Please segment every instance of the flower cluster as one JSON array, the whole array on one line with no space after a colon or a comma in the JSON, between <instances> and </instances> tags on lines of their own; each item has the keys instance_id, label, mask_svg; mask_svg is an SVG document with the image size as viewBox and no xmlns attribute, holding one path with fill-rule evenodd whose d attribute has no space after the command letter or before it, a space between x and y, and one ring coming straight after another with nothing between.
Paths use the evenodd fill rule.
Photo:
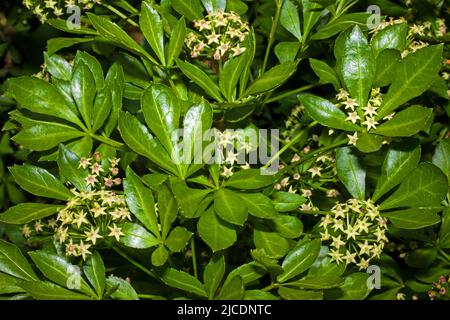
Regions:
<instances>
[{"instance_id":1,"label":"flower cluster","mask_svg":"<svg viewBox=\"0 0 450 320\"><path fill-rule=\"evenodd\" d=\"M339 102L339 105L343 106L347 114L346 120L354 124L359 123L366 127L368 131L377 127L380 123L376 119L378 109L381 105L383 100L382 95L380 88L374 88L371 92L369 100L366 106L359 106L356 100L352 99L347 91L341 88L336 97ZM356 131L353 135L348 135L350 145L356 145L358 138ZM396 113L391 113L381 120L391 120Z\"/></svg>"},{"instance_id":2,"label":"flower cluster","mask_svg":"<svg viewBox=\"0 0 450 320\"><path fill-rule=\"evenodd\" d=\"M49 219L44 223L36 220L32 229L26 224L22 229L23 235L28 239L32 234L41 235L55 234L60 243L65 245L66 256L81 256L84 260L92 253L89 249L103 239L112 239L120 242L120 237L124 235L121 225L127 219L131 221L131 214L126 205L125 196L110 188L121 185L121 179L117 176L119 172L118 163L120 159L108 159L110 166L106 174L101 163L101 157L99 153L95 153L92 158L81 158L79 166L87 171L86 184L86 191L79 191L72 188L73 197L68 200L64 208L60 209L56 216Z\"/></svg>"},{"instance_id":3,"label":"flower cluster","mask_svg":"<svg viewBox=\"0 0 450 320\"><path fill-rule=\"evenodd\" d=\"M245 170L250 168L250 165L247 161L248 154L253 151L256 146L247 138L242 130L235 131L231 130L226 130L223 132L218 132L218 144L216 150L220 153L217 155L221 170L221 174L224 178L228 178L232 176L236 170L242 169Z\"/></svg>"},{"instance_id":4,"label":"flower cluster","mask_svg":"<svg viewBox=\"0 0 450 320\"><path fill-rule=\"evenodd\" d=\"M331 241L329 256L338 264L344 262L348 265L353 263L362 270L366 269L372 259L379 257L388 241L386 234L387 228L387 221L380 216L379 209L370 199L363 201L356 199L351 199L344 203L337 203L326 216L322 217L319 226L322 241Z\"/></svg>"},{"instance_id":5,"label":"flower cluster","mask_svg":"<svg viewBox=\"0 0 450 320\"><path fill-rule=\"evenodd\" d=\"M306 198L306 202L300 207L300 211L316 211L320 209L313 204L313 197L317 195L331 198L335 198L340 195L339 191L335 189L331 182L336 180L336 170L335 157L333 152L328 152L316 153L315 151L321 146L320 141L320 137L316 134L312 134L308 139L302 149L289 158L284 164L280 164L279 170L285 170L284 174L280 177L279 182L274 185L274 190L281 190L300 194ZM280 133L286 143L289 142L290 137L295 136L298 131L305 127L302 121L303 114L305 109L303 105L294 107L285 123L286 129ZM332 135L334 131L330 130L327 135Z\"/></svg>"},{"instance_id":6,"label":"flower cluster","mask_svg":"<svg viewBox=\"0 0 450 320\"><path fill-rule=\"evenodd\" d=\"M250 29L248 23L243 21L239 15L233 12L228 12L216 11L207 15L204 19L194 21L194 26L198 31L198 33L191 32L186 36L185 43L191 51L191 58L201 57L212 58L217 61L229 57L230 54L234 57L243 53L247 49L241 46L242 42L244 41Z\"/></svg>"},{"instance_id":7,"label":"flower cluster","mask_svg":"<svg viewBox=\"0 0 450 320\"><path fill-rule=\"evenodd\" d=\"M432 290L428 291L428 295L431 300L439 300L443 299L447 300L449 299L450 275L447 279L445 276L441 276L437 282L433 284Z\"/></svg>"},{"instance_id":8,"label":"flower cluster","mask_svg":"<svg viewBox=\"0 0 450 320\"><path fill-rule=\"evenodd\" d=\"M73 6L81 7L85 10L91 10L95 4L100 4L102 0L57 0L23 0L23 4L25 5L27 9L32 10L34 14L38 16L41 22L44 23L48 18L53 17L60 17L67 13L67 9Z\"/></svg>"}]
</instances>

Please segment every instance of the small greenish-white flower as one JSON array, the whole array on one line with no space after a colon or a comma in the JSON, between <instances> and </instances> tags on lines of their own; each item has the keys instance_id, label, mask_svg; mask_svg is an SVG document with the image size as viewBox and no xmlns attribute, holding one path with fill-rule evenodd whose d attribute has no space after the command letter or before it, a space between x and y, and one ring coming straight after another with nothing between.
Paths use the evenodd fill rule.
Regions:
<instances>
[{"instance_id":1,"label":"small greenish-white flower","mask_svg":"<svg viewBox=\"0 0 450 320\"><path fill-rule=\"evenodd\" d=\"M351 145L352 145L356 146L358 139L358 135L356 131L353 135L347 135L347 136L349 140L348 144Z\"/></svg>"}]
</instances>

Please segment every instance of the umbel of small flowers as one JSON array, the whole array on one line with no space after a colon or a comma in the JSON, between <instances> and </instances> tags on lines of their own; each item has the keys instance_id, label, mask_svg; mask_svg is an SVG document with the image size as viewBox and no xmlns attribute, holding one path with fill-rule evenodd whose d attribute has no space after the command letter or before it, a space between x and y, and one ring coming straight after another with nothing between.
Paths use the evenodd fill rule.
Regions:
<instances>
[{"instance_id":1,"label":"umbel of small flowers","mask_svg":"<svg viewBox=\"0 0 450 320\"><path fill-rule=\"evenodd\" d=\"M186 46L190 49L192 58L196 58L203 57L207 59L213 59L217 61L223 59L238 56L244 52L246 48L241 46L247 36L250 29L248 23L242 20L240 16L233 12L228 12L216 11L208 14L204 19L194 21L194 27L199 32L190 32L185 39Z\"/></svg>"},{"instance_id":2,"label":"umbel of small flowers","mask_svg":"<svg viewBox=\"0 0 450 320\"><path fill-rule=\"evenodd\" d=\"M43 24L48 18L60 17L66 14L67 8L74 6L78 6L84 10L88 10L92 9L95 4L100 4L102 0L23 0L23 3L27 9L32 10L33 12L40 20Z\"/></svg>"},{"instance_id":3,"label":"umbel of small flowers","mask_svg":"<svg viewBox=\"0 0 450 320\"><path fill-rule=\"evenodd\" d=\"M346 120L354 124L360 123L362 126L366 127L367 131L374 129L380 124L375 118L378 114L377 111L383 101L382 92L381 94L380 88L373 88L371 91L370 98L366 106L359 106L355 99L351 98L349 93L344 89L340 89L340 90L336 97L338 101L338 105L343 106L347 114ZM347 135L350 145L356 145L358 138L356 131L353 135ZM383 118L382 120L387 121L392 119L395 113L391 113Z\"/></svg>"},{"instance_id":4,"label":"umbel of small flowers","mask_svg":"<svg viewBox=\"0 0 450 320\"><path fill-rule=\"evenodd\" d=\"M437 282L433 284L432 290L428 291L428 295L431 300L449 300L450 298L449 292L450 288L450 276L446 278L445 276L441 276Z\"/></svg>"},{"instance_id":5,"label":"umbel of small flowers","mask_svg":"<svg viewBox=\"0 0 450 320\"><path fill-rule=\"evenodd\" d=\"M321 240L327 242L331 242L329 255L333 261L337 263L354 264L361 270L366 269L372 259L379 257L388 241L386 234L387 228L387 221L380 216L379 209L370 199L366 200L351 199L344 203L337 203L326 216L322 217L319 226L321 233Z\"/></svg>"},{"instance_id":6,"label":"umbel of small flowers","mask_svg":"<svg viewBox=\"0 0 450 320\"><path fill-rule=\"evenodd\" d=\"M101 162L101 156L98 152L93 154L92 158L81 158L79 166L87 171L86 184L87 188L84 192L72 188L73 197L68 200L64 208L60 210L56 216L49 219L45 222L37 221L31 229L27 224L22 229L23 235L27 238L33 234L40 235L54 234L61 245L65 246L66 256L82 257L84 261L91 253L90 249L103 240L120 241L120 237L124 235L122 231L122 225L127 219L131 221L131 214L125 203L125 196L111 187L121 186L121 179L117 176L119 172L118 164L120 160L115 158L107 160L110 165L107 171L103 169Z\"/></svg>"}]
</instances>

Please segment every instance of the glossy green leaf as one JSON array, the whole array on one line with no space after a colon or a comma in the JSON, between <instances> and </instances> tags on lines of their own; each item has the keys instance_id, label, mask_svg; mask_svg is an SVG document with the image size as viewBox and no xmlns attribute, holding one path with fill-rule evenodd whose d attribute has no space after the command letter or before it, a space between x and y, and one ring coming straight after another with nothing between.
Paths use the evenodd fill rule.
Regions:
<instances>
[{"instance_id":1,"label":"glossy green leaf","mask_svg":"<svg viewBox=\"0 0 450 320\"><path fill-rule=\"evenodd\" d=\"M173 195L167 186L163 185L158 188L158 196L157 201L158 199L159 218L161 226L161 233L162 239L166 238L168 234L172 224L177 217L178 211L178 206L176 201Z\"/></svg>"},{"instance_id":2,"label":"glossy green leaf","mask_svg":"<svg viewBox=\"0 0 450 320\"><path fill-rule=\"evenodd\" d=\"M442 223L440 228L439 237L439 247L442 248L450 248L450 209L448 206L444 211L442 215Z\"/></svg>"},{"instance_id":3,"label":"glossy green leaf","mask_svg":"<svg viewBox=\"0 0 450 320\"><path fill-rule=\"evenodd\" d=\"M167 53L167 66L172 66L174 62L179 56L183 48L184 43L186 34L186 29L185 18L181 17L173 28L169 42Z\"/></svg>"},{"instance_id":4,"label":"glossy green leaf","mask_svg":"<svg viewBox=\"0 0 450 320\"><path fill-rule=\"evenodd\" d=\"M91 284L95 289L98 297L101 299L103 295L106 286L105 267L102 259L98 251L95 251L89 259L83 269L84 273Z\"/></svg>"},{"instance_id":5,"label":"glossy green leaf","mask_svg":"<svg viewBox=\"0 0 450 320\"><path fill-rule=\"evenodd\" d=\"M245 289L243 279L239 276L234 276L231 280L227 281L225 285L222 288L219 295L218 299L221 300L240 300L243 298Z\"/></svg>"},{"instance_id":6,"label":"glossy green leaf","mask_svg":"<svg viewBox=\"0 0 450 320\"><path fill-rule=\"evenodd\" d=\"M349 131L359 131L362 129L360 127L346 120L347 117L346 114L329 101L323 98L316 96L308 94L303 94L298 96L299 99L307 111L310 116L316 121L325 126L333 128L338 129Z\"/></svg>"},{"instance_id":7,"label":"glossy green leaf","mask_svg":"<svg viewBox=\"0 0 450 320\"><path fill-rule=\"evenodd\" d=\"M383 87L387 86L392 83L393 79L395 78L396 68L397 64L401 61L401 53L396 50L392 49L387 49L382 51L378 54L376 68L376 73L375 78L373 83L373 87Z\"/></svg>"},{"instance_id":8,"label":"glossy green leaf","mask_svg":"<svg viewBox=\"0 0 450 320\"><path fill-rule=\"evenodd\" d=\"M74 46L75 45L91 42L95 40L95 37L74 38L72 37L68 38L60 37L54 37L56 38L52 38L47 41L47 53L51 55L57 52L62 49Z\"/></svg>"},{"instance_id":9,"label":"glossy green leaf","mask_svg":"<svg viewBox=\"0 0 450 320\"><path fill-rule=\"evenodd\" d=\"M327 289L338 287L344 282L343 278L304 278L306 279L302 279L295 281L287 283L285 284L287 285L301 289L310 289L314 290Z\"/></svg>"},{"instance_id":10,"label":"glossy green leaf","mask_svg":"<svg viewBox=\"0 0 450 320\"><path fill-rule=\"evenodd\" d=\"M224 66L220 74L219 79L219 87L222 93L227 100L228 101L234 101L236 96L236 90L237 84L244 70L248 64L248 60L250 59L250 55L244 53L225 62Z\"/></svg>"},{"instance_id":11,"label":"glossy green leaf","mask_svg":"<svg viewBox=\"0 0 450 320\"><path fill-rule=\"evenodd\" d=\"M408 175L393 194L382 203L380 207L384 210L387 209L403 207L422 207L439 205L440 202L445 199L448 189L448 182L447 178L438 167L435 166L430 163L422 163Z\"/></svg>"},{"instance_id":12,"label":"glossy green leaf","mask_svg":"<svg viewBox=\"0 0 450 320\"><path fill-rule=\"evenodd\" d=\"M300 41L302 37L300 27L300 21L298 12L297 8L295 4L289 0L285 0L281 9L280 20L281 25L288 31L293 35Z\"/></svg>"},{"instance_id":13,"label":"glossy green leaf","mask_svg":"<svg viewBox=\"0 0 450 320\"><path fill-rule=\"evenodd\" d=\"M73 265L61 256L42 251L36 251L32 252L29 252L30 257L39 269L45 276L45 277L54 282L71 290L73 285L74 289L90 296L94 296L95 294L86 281L81 276L81 271L77 266ZM79 287L77 288L78 283Z\"/></svg>"},{"instance_id":14,"label":"glossy green leaf","mask_svg":"<svg viewBox=\"0 0 450 320\"><path fill-rule=\"evenodd\" d=\"M184 62L176 58L176 62L181 71L190 79L200 87L211 97L220 102L224 101L223 100L219 88L213 80L203 71L198 67L188 62Z\"/></svg>"},{"instance_id":15,"label":"glossy green leaf","mask_svg":"<svg viewBox=\"0 0 450 320\"><path fill-rule=\"evenodd\" d=\"M0 221L5 223L12 224L24 224L50 216L58 212L64 206L58 205L35 203L21 203L17 205L9 208L4 213L0 214Z\"/></svg>"},{"instance_id":16,"label":"glossy green leaf","mask_svg":"<svg viewBox=\"0 0 450 320\"><path fill-rule=\"evenodd\" d=\"M363 107L366 106L372 86L373 81L376 69L376 62L369 44L365 36L359 27L355 26L349 34L342 39L343 52L343 56L336 56L337 62L337 68L351 96L356 99L359 105Z\"/></svg>"},{"instance_id":17,"label":"glossy green leaf","mask_svg":"<svg viewBox=\"0 0 450 320\"><path fill-rule=\"evenodd\" d=\"M99 91L95 99L93 110L93 116L92 131L95 132L101 128L109 116L111 111L113 102L112 103L113 90L120 90L119 88L112 85L106 85Z\"/></svg>"},{"instance_id":18,"label":"glossy green leaf","mask_svg":"<svg viewBox=\"0 0 450 320\"><path fill-rule=\"evenodd\" d=\"M316 75L318 76L320 80L319 83L328 84L332 84L335 90L338 91L341 87L340 81L336 71L325 62L317 59L310 58L309 60L311 67Z\"/></svg>"},{"instance_id":19,"label":"glossy green leaf","mask_svg":"<svg viewBox=\"0 0 450 320\"><path fill-rule=\"evenodd\" d=\"M404 51L407 44L406 42L407 40L408 26L405 22L401 24L396 24L389 26L375 34L371 40L371 46L375 56L377 56L382 50L389 49L394 49L400 52Z\"/></svg>"},{"instance_id":20,"label":"glossy green leaf","mask_svg":"<svg viewBox=\"0 0 450 320\"><path fill-rule=\"evenodd\" d=\"M118 63L114 63L110 68L107 73L105 80L106 85L111 88L111 111L109 116L105 123L104 130L108 137L114 129L116 129L119 113L122 108L122 100L124 92L125 84L124 72L122 66Z\"/></svg>"},{"instance_id":21,"label":"glossy green leaf","mask_svg":"<svg viewBox=\"0 0 450 320\"><path fill-rule=\"evenodd\" d=\"M116 277L112 275L106 279L107 289L109 290L113 288L118 288L112 293L111 297L118 300L139 300L138 295L132 285L124 279Z\"/></svg>"},{"instance_id":22,"label":"glossy green leaf","mask_svg":"<svg viewBox=\"0 0 450 320\"><path fill-rule=\"evenodd\" d=\"M7 275L3 273L0 273L0 295L4 295L8 294L25 292L25 290L18 286L23 282L23 281L17 278Z\"/></svg>"},{"instance_id":23,"label":"glossy green leaf","mask_svg":"<svg viewBox=\"0 0 450 320\"><path fill-rule=\"evenodd\" d=\"M243 225L247 219L248 215L248 208L242 202L237 193L227 189L220 189L215 192L214 197L214 208L217 214L224 220L233 224L239 225Z\"/></svg>"},{"instance_id":24,"label":"glossy green leaf","mask_svg":"<svg viewBox=\"0 0 450 320\"><path fill-rule=\"evenodd\" d=\"M312 35L311 40L321 40L329 38L347 29L351 26L357 26L363 30L367 30L367 22L372 13L361 13L357 12L359 13L354 13L344 14L337 18L332 20L314 34Z\"/></svg>"},{"instance_id":25,"label":"glossy green leaf","mask_svg":"<svg viewBox=\"0 0 450 320\"><path fill-rule=\"evenodd\" d=\"M428 89L431 85L432 81L440 69L443 45L434 45L419 50L409 55L397 65L394 79L390 87L388 92L384 97L382 106L379 109L377 119L381 119L409 100L420 95Z\"/></svg>"},{"instance_id":26,"label":"glossy green leaf","mask_svg":"<svg viewBox=\"0 0 450 320\"><path fill-rule=\"evenodd\" d=\"M172 0L171 3L174 10L185 17L190 21L202 19L203 18L202 13L203 9L200 0Z\"/></svg>"},{"instance_id":27,"label":"glossy green leaf","mask_svg":"<svg viewBox=\"0 0 450 320\"><path fill-rule=\"evenodd\" d=\"M154 199L151 190L145 187L140 177L136 175L129 166L126 171L126 177L124 180L124 184L125 198L129 209L140 222L158 238L160 235Z\"/></svg>"},{"instance_id":28,"label":"glossy green leaf","mask_svg":"<svg viewBox=\"0 0 450 320\"><path fill-rule=\"evenodd\" d=\"M96 92L96 89L94 85L94 77L88 66L83 63L79 63L74 69L71 82L71 87L72 95L75 101L79 111L85 122L90 129L91 126L92 116L93 112L94 100Z\"/></svg>"},{"instance_id":29,"label":"glossy green leaf","mask_svg":"<svg viewBox=\"0 0 450 320\"><path fill-rule=\"evenodd\" d=\"M276 210L280 212L287 212L296 210L300 205L306 202L305 198L297 194L294 194L289 192L279 191L274 194L273 201Z\"/></svg>"},{"instance_id":30,"label":"glossy green leaf","mask_svg":"<svg viewBox=\"0 0 450 320\"><path fill-rule=\"evenodd\" d=\"M436 213L440 210L429 209L413 208L414 209L409 209L383 213L383 216L387 217L389 221L395 226L402 229L409 229L411 230L418 229L434 225L440 222L440 216Z\"/></svg>"},{"instance_id":31,"label":"glossy green leaf","mask_svg":"<svg viewBox=\"0 0 450 320\"><path fill-rule=\"evenodd\" d=\"M36 300L91 300L92 298L82 294L68 290L62 287L52 283L44 281L30 281L21 283L21 287Z\"/></svg>"},{"instance_id":32,"label":"glossy green leaf","mask_svg":"<svg viewBox=\"0 0 450 320\"><path fill-rule=\"evenodd\" d=\"M101 37L123 48L139 55L147 58L154 62L156 61L140 46L120 27L106 18L92 14L93 13L87 13L88 17L92 24L99 33Z\"/></svg>"},{"instance_id":33,"label":"glossy green leaf","mask_svg":"<svg viewBox=\"0 0 450 320\"><path fill-rule=\"evenodd\" d=\"M158 245L159 243L158 239L153 235L146 230L146 229L139 225L134 223L125 223L122 227L122 231L125 235L120 237L120 241L125 245L132 248L143 249L152 247Z\"/></svg>"},{"instance_id":34,"label":"glossy green leaf","mask_svg":"<svg viewBox=\"0 0 450 320\"><path fill-rule=\"evenodd\" d=\"M358 133L358 139L356 143L356 146L358 150L365 153L369 153L378 151L382 146L383 138L382 136L375 135L370 133L362 132L363 133Z\"/></svg>"},{"instance_id":35,"label":"glossy green leaf","mask_svg":"<svg viewBox=\"0 0 450 320\"><path fill-rule=\"evenodd\" d=\"M270 185L274 182L274 177L270 175L266 175L262 174L260 169L249 169L245 170L241 170L232 175L226 182L224 186L240 189L249 190L258 189L266 187Z\"/></svg>"},{"instance_id":36,"label":"glossy green leaf","mask_svg":"<svg viewBox=\"0 0 450 320\"><path fill-rule=\"evenodd\" d=\"M352 196L361 200L365 199L365 183L366 171L360 159L353 153L351 148L347 147L342 147L337 150L336 155L336 164L337 174L339 178L344 185Z\"/></svg>"},{"instance_id":37,"label":"glossy green leaf","mask_svg":"<svg viewBox=\"0 0 450 320\"><path fill-rule=\"evenodd\" d=\"M421 150L419 145L412 141L396 144L389 149L383 162L382 171L372 198L375 201L387 192L402 182L404 178L406 178L410 172L416 168L419 162L421 154Z\"/></svg>"},{"instance_id":38,"label":"glossy green leaf","mask_svg":"<svg viewBox=\"0 0 450 320\"><path fill-rule=\"evenodd\" d=\"M176 179L171 179L171 184L174 195L180 209L180 213L184 216L192 219L195 215L200 203L212 190L208 189L196 189L187 187L183 181Z\"/></svg>"},{"instance_id":39,"label":"glossy green leaf","mask_svg":"<svg viewBox=\"0 0 450 320\"><path fill-rule=\"evenodd\" d=\"M275 45L274 52L280 63L291 62L295 61L296 58L301 45L301 43L299 42L280 42Z\"/></svg>"},{"instance_id":40,"label":"glossy green leaf","mask_svg":"<svg viewBox=\"0 0 450 320\"><path fill-rule=\"evenodd\" d=\"M300 219L294 216L284 215L279 215L273 220L275 232L276 231L282 236L289 239L294 238L298 238L301 234L303 230L303 224Z\"/></svg>"},{"instance_id":41,"label":"glossy green leaf","mask_svg":"<svg viewBox=\"0 0 450 320\"><path fill-rule=\"evenodd\" d=\"M323 10L321 5L317 3L312 0L301 0L302 9L303 15L303 37L304 37L303 41L305 44L305 41L308 37L311 31L318 21L321 15Z\"/></svg>"},{"instance_id":42,"label":"glossy green leaf","mask_svg":"<svg viewBox=\"0 0 450 320\"><path fill-rule=\"evenodd\" d=\"M80 158L73 152L62 144L59 146L58 157L57 162L59 167L60 175L64 177L80 191L87 191L88 187L86 181L87 173L84 169L80 167Z\"/></svg>"},{"instance_id":43,"label":"glossy green leaf","mask_svg":"<svg viewBox=\"0 0 450 320\"><path fill-rule=\"evenodd\" d=\"M440 168L446 175L450 177L450 139L446 139L441 141L436 148L432 159L433 164Z\"/></svg>"},{"instance_id":44,"label":"glossy green leaf","mask_svg":"<svg viewBox=\"0 0 450 320\"><path fill-rule=\"evenodd\" d=\"M194 234L186 229L187 228L176 226L170 233L165 242L165 245L169 248L171 252L179 252L183 250L193 235Z\"/></svg>"},{"instance_id":45,"label":"glossy green leaf","mask_svg":"<svg viewBox=\"0 0 450 320\"><path fill-rule=\"evenodd\" d=\"M331 293L327 294L327 298L333 299L344 300L362 300L366 298L369 294L371 290L367 285L368 274L361 272L355 272L345 277L344 283L339 288L333 289Z\"/></svg>"},{"instance_id":46,"label":"glossy green leaf","mask_svg":"<svg viewBox=\"0 0 450 320\"><path fill-rule=\"evenodd\" d=\"M74 195L54 176L46 170L32 165L25 164L21 166L17 165L9 168L9 169L15 180L21 188L35 195L50 198L66 201Z\"/></svg>"},{"instance_id":47,"label":"glossy green leaf","mask_svg":"<svg viewBox=\"0 0 450 320\"><path fill-rule=\"evenodd\" d=\"M60 79L67 81L71 80L72 74L72 67L69 62L67 62L64 58L60 56L55 54L53 55L49 55L49 54L45 52L44 54L44 58L47 71L52 75L52 77Z\"/></svg>"},{"instance_id":48,"label":"glossy green leaf","mask_svg":"<svg viewBox=\"0 0 450 320\"><path fill-rule=\"evenodd\" d=\"M36 275L26 259L23 255L18 247L12 244L0 239L0 271L2 272L20 279L27 280L27 281L38 280Z\"/></svg>"},{"instance_id":49,"label":"glossy green leaf","mask_svg":"<svg viewBox=\"0 0 450 320\"><path fill-rule=\"evenodd\" d=\"M320 251L320 240L316 239L317 240L308 241L296 247L291 251L288 254L283 261L282 265L283 273L278 276L277 280L282 283L300 274L308 269L313 263L318 256Z\"/></svg>"},{"instance_id":50,"label":"glossy green leaf","mask_svg":"<svg viewBox=\"0 0 450 320\"><path fill-rule=\"evenodd\" d=\"M140 23L140 27L145 37L153 51L155 52L160 62L164 65L166 64L164 49L164 33L162 21L160 16L156 10L148 3L142 1Z\"/></svg>"},{"instance_id":51,"label":"glossy green leaf","mask_svg":"<svg viewBox=\"0 0 450 320\"><path fill-rule=\"evenodd\" d=\"M280 287L278 290L278 293L283 299L288 300L322 300L323 298L323 292L321 291L306 290L302 290L284 287Z\"/></svg>"},{"instance_id":52,"label":"glossy green leaf","mask_svg":"<svg viewBox=\"0 0 450 320\"><path fill-rule=\"evenodd\" d=\"M158 165L169 172L176 173L177 171L167 152L164 149L148 131L148 129L133 116L125 112L121 112L119 118L119 130L124 141L128 147L138 154L142 155L151 160Z\"/></svg>"},{"instance_id":53,"label":"glossy green leaf","mask_svg":"<svg viewBox=\"0 0 450 320\"><path fill-rule=\"evenodd\" d=\"M208 245L214 252L224 249L228 248L236 242L237 238L236 232L232 225L224 221L217 217L213 210L211 209L202 214L197 224L197 228L199 235Z\"/></svg>"},{"instance_id":54,"label":"glossy green leaf","mask_svg":"<svg viewBox=\"0 0 450 320\"><path fill-rule=\"evenodd\" d=\"M278 213L271 199L262 193L240 193L239 196L242 201L247 207L250 214L256 217L264 219L272 219L277 217Z\"/></svg>"},{"instance_id":55,"label":"glossy green leaf","mask_svg":"<svg viewBox=\"0 0 450 320\"><path fill-rule=\"evenodd\" d=\"M152 265L159 267L164 265L168 259L169 255L169 253L167 249L163 246L159 246L156 250L154 250L151 256L151 259Z\"/></svg>"},{"instance_id":56,"label":"glossy green leaf","mask_svg":"<svg viewBox=\"0 0 450 320\"><path fill-rule=\"evenodd\" d=\"M433 109L416 105L403 110L396 114L392 119L384 123L377 127L374 133L386 136L401 137L406 137L414 135L420 131L425 129L425 127L429 121L432 121L433 113Z\"/></svg>"},{"instance_id":57,"label":"glossy green leaf","mask_svg":"<svg viewBox=\"0 0 450 320\"><path fill-rule=\"evenodd\" d=\"M43 80L32 77L18 77L20 78L9 79L7 83L7 93L12 95L17 101L19 105L33 112L53 116L70 121L75 124L79 125L81 122L78 117L76 108L68 102L56 88L55 86Z\"/></svg>"},{"instance_id":58,"label":"glossy green leaf","mask_svg":"<svg viewBox=\"0 0 450 320\"><path fill-rule=\"evenodd\" d=\"M213 256L208 263L204 269L203 278L205 289L208 295L208 299L213 299L215 295L216 291L220 284L224 275L225 271L225 260L223 255L218 255Z\"/></svg>"},{"instance_id":59,"label":"glossy green leaf","mask_svg":"<svg viewBox=\"0 0 450 320\"><path fill-rule=\"evenodd\" d=\"M70 126L60 124L56 122L52 123L50 123L36 125L22 130L12 138L15 142L30 150L43 151L51 149L57 146L61 143L84 136L84 133Z\"/></svg>"},{"instance_id":60,"label":"glossy green leaf","mask_svg":"<svg viewBox=\"0 0 450 320\"><path fill-rule=\"evenodd\" d=\"M166 284L170 286L184 291L193 293L198 296L203 297L207 297L204 286L199 280L187 273L182 271L177 270L172 268L167 268L162 275L162 279Z\"/></svg>"},{"instance_id":61,"label":"glossy green leaf","mask_svg":"<svg viewBox=\"0 0 450 320\"><path fill-rule=\"evenodd\" d=\"M265 268L256 262L251 262L242 265L236 268L232 271L229 274L225 282L225 283L233 278L234 276L239 275L243 280L245 284L251 283L251 282L255 281L265 275L267 272Z\"/></svg>"},{"instance_id":62,"label":"glossy green leaf","mask_svg":"<svg viewBox=\"0 0 450 320\"><path fill-rule=\"evenodd\" d=\"M293 62L287 62L276 66L272 68L266 72L259 78L252 83L247 89L244 94L244 96L247 96L259 94L272 90L280 86L288 80L295 72L297 68L297 63Z\"/></svg>"},{"instance_id":63,"label":"glossy green leaf","mask_svg":"<svg viewBox=\"0 0 450 320\"><path fill-rule=\"evenodd\" d=\"M97 90L98 91L104 87L104 75L103 71L102 66L98 60L95 57L88 53L83 51L78 51L75 57L74 62L74 69L76 69L77 68L79 64L83 64L87 66L91 72L95 82L95 86Z\"/></svg>"},{"instance_id":64,"label":"glossy green leaf","mask_svg":"<svg viewBox=\"0 0 450 320\"><path fill-rule=\"evenodd\" d=\"M265 229L258 226L255 226L253 237L254 242L257 249L263 249L269 257L274 258L279 258L285 255L289 250L289 243L287 239L281 236L276 232Z\"/></svg>"}]
</instances>

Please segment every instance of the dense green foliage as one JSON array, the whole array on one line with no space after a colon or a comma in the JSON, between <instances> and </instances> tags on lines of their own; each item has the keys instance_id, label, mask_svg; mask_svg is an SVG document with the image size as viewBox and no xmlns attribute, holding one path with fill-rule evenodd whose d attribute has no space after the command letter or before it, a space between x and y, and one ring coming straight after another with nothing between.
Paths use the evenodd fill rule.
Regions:
<instances>
[{"instance_id":1,"label":"dense green foliage","mask_svg":"<svg viewBox=\"0 0 450 320\"><path fill-rule=\"evenodd\" d=\"M0 299L291 299L449 299L450 265L450 145L449 112L450 41L448 1L247 0L128 0L76 1L25 0L0 5L1 97L0 178ZM212 129L219 142L216 154L195 162L206 141L197 140ZM279 135L247 141L247 134L256 129L278 129ZM80 7L81 25L75 25L73 2ZM368 284L379 276L381 288L373 288ZM259 162L250 161L259 152ZM267 174L274 162L276 171ZM269 140L269 152L262 148Z\"/></svg>"}]
</instances>

